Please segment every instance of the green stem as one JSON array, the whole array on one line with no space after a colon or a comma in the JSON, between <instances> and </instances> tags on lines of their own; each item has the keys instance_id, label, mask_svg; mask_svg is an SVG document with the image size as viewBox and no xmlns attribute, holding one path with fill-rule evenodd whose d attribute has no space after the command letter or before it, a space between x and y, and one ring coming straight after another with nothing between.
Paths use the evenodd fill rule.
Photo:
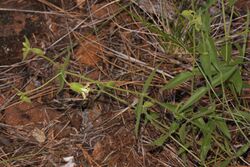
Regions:
<instances>
[{"instance_id":1,"label":"green stem","mask_svg":"<svg viewBox=\"0 0 250 167\"><path fill-rule=\"evenodd\" d=\"M54 80L60 75L62 74L60 73L58 73L58 74L42 85L41 86L26 92L23 93L25 94L29 94L38 90L44 87Z\"/></svg>"},{"instance_id":2,"label":"green stem","mask_svg":"<svg viewBox=\"0 0 250 167\"><path fill-rule=\"evenodd\" d=\"M37 56L39 56L50 62L51 64L56 65L56 63L51 59L44 55L40 54Z\"/></svg>"}]
</instances>

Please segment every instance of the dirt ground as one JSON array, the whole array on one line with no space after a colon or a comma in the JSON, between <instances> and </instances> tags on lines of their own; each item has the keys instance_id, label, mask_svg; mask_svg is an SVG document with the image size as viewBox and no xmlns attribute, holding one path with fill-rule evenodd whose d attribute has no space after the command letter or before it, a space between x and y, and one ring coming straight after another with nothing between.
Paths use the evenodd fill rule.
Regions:
<instances>
[{"instance_id":1,"label":"dirt ground","mask_svg":"<svg viewBox=\"0 0 250 167\"><path fill-rule=\"evenodd\" d=\"M50 85L43 89L32 94L32 104L19 102L15 89L29 91L46 82L54 73L53 68L43 60L33 57L22 63L22 43L26 35L33 47L38 47L46 50L49 56L58 54L74 40L81 44L74 47L74 54L71 59L72 64L72 70L84 72L92 79L107 79L115 77L117 69L111 74L110 68L115 68L107 62L113 61L111 57L104 57L104 46L114 47L115 41L135 39L134 44L142 45L142 41L137 37L125 31L112 34L118 24L128 24L132 22L131 18L122 12L113 22L106 19L119 10L118 6L112 4L101 10L99 8L109 3L104 2L93 4L84 4L87 2L52 0L48 1L40 0L35 1L9 0L0 2L0 8L10 9L6 11L0 11L0 54L1 75L0 88L1 92L0 101L1 110L0 121L0 156L1 166L60 166L67 165L64 157L73 157L76 166L116 166L120 167L131 166L165 166L165 162L178 165L178 159L175 155L174 150L163 150L159 152L151 149L145 150L136 139L134 135L134 115L130 108L124 109L109 97L103 96L95 100L84 101L78 96L66 90L58 95L56 91L58 86ZM90 24L95 21L102 23L106 21L101 30L97 30L97 23ZM72 28L77 30L61 39ZM137 48L134 52L143 52ZM138 25L132 25L134 29ZM123 49L123 45L118 48Z\"/></svg>"},{"instance_id":2,"label":"dirt ground","mask_svg":"<svg viewBox=\"0 0 250 167\"><path fill-rule=\"evenodd\" d=\"M22 61L22 44L25 35L29 40L32 46L42 48L48 56L59 62L63 62L63 57L67 57L67 47L71 45L69 70L78 73L85 73L90 79L105 81L111 80L116 81L119 86L130 87L140 90L144 80L144 76L148 76L149 72L123 58L115 56L117 52L123 53L153 65L148 59L156 59L150 54L156 52L155 47L146 42L150 37L145 34L140 34L135 30L143 30L142 25L134 23L133 18L119 8L115 3L103 1L73 0L66 1L62 0L7 0L0 2L0 136L0 166L47 166L61 166L69 167L74 164L80 167L102 166L119 167L136 167L149 166L162 167L166 166L177 167L184 166L177 154L176 146L170 143L167 148L157 149L149 145L152 138L160 135L149 124L143 132L144 136L139 142L134 133L135 117L132 109L123 105L107 95L90 94L86 100L71 91L66 87L58 94L59 83L55 81L34 92L30 96L32 103L21 103L17 94L17 90L30 91L42 85L55 75L55 66L41 58L31 55L28 60ZM166 60L166 67L171 75L190 68L189 59L174 58L174 61L171 57ZM134 97L128 96L127 101L134 103ZM68 77L68 81L80 81L73 77ZM72 161L67 161L66 157L73 157ZM124 74L124 69L130 69ZM128 75L133 75L133 80ZM159 82L163 81L158 77Z\"/></svg>"}]
</instances>

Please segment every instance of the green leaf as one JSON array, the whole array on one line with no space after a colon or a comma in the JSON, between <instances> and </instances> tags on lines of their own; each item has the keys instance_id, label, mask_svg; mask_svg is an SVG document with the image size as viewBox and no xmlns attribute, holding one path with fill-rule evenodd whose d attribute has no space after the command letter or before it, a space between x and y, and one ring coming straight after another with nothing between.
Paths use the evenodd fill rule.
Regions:
<instances>
[{"instance_id":1,"label":"green leaf","mask_svg":"<svg viewBox=\"0 0 250 167\"><path fill-rule=\"evenodd\" d=\"M23 46L26 48L31 48L30 42L29 41L27 37L25 36L24 35L25 41L24 43L23 41Z\"/></svg>"},{"instance_id":2,"label":"green leaf","mask_svg":"<svg viewBox=\"0 0 250 167\"><path fill-rule=\"evenodd\" d=\"M206 128L206 124L203 118L199 118L194 120L193 119L193 124L197 126L199 129L200 131L201 129L202 133L205 133L203 134L207 133L208 129Z\"/></svg>"},{"instance_id":3,"label":"green leaf","mask_svg":"<svg viewBox=\"0 0 250 167\"><path fill-rule=\"evenodd\" d=\"M241 59L240 64L242 64L244 59L243 58L244 56L243 49L239 43L235 43L234 45L237 49L239 53L240 61Z\"/></svg>"},{"instance_id":4,"label":"green leaf","mask_svg":"<svg viewBox=\"0 0 250 167\"><path fill-rule=\"evenodd\" d=\"M36 54L37 55L44 55L44 52L39 48L32 48L32 52Z\"/></svg>"},{"instance_id":5,"label":"green leaf","mask_svg":"<svg viewBox=\"0 0 250 167\"><path fill-rule=\"evenodd\" d=\"M240 95L242 91L243 86L243 82L241 74L240 69L236 69L236 70L232 76L229 81L232 82L233 85L238 94Z\"/></svg>"},{"instance_id":6,"label":"green leaf","mask_svg":"<svg viewBox=\"0 0 250 167\"><path fill-rule=\"evenodd\" d=\"M147 102L144 102L142 109L142 112L140 113L146 114L146 119L147 119L147 112L148 108L152 107L154 105L155 104L149 101L145 101ZM152 120L151 119L151 121L152 121ZM146 121L147 121L147 120L146 120Z\"/></svg>"},{"instance_id":7,"label":"green leaf","mask_svg":"<svg viewBox=\"0 0 250 167\"><path fill-rule=\"evenodd\" d=\"M236 0L228 0L229 7L231 7L235 4Z\"/></svg>"},{"instance_id":8,"label":"green leaf","mask_svg":"<svg viewBox=\"0 0 250 167\"><path fill-rule=\"evenodd\" d=\"M215 104L213 103L207 108L200 108L199 111L200 112L192 113L192 116L190 120L196 119L202 117L208 116L215 112Z\"/></svg>"},{"instance_id":9,"label":"green leaf","mask_svg":"<svg viewBox=\"0 0 250 167\"><path fill-rule=\"evenodd\" d=\"M179 112L181 112L185 110L186 109L191 106L202 98L207 92L210 88L204 87L200 87L202 88L197 89L194 93L184 104L179 110ZM237 66L234 66L230 67L228 71L226 71L223 73L218 74L213 80L211 84L213 88L214 87L215 87L224 82L228 79L230 78L237 68Z\"/></svg>"},{"instance_id":10,"label":"green leaf","mask_svg":"<svg viewBox=\"0 0 250 167\"><path fill-rule=\"evenodd\" d=\"M113 81L109 81L105 83L104 86L107 87L114 87L115 86L115 82Z\"/></svg>"},{"instance_id":11,"label":"green leaf","mask_svg":"<svg viewBox=\"0 0 250 167\"><path fill-rule=\"evenodd\" d=\"M202 26L203 32L204 30L206 34L210 34L211 29L210 31L210 29L211 25L210 27L211 23L211 21L209 12L208 11L210 10L205 10L204 14L202 14L202 19L203 23Z\"/></svg>"},{"instance_id":12,"label":"green leaf","mask_svg":"<svg viewBox=\"0 0 250 167\"><path fill-rule=\"evenodd\" d=\"M245 153L249 148L250 146L250 142L246 144L245 144L236 152L235 156L238 157Z\"/></svg>"},{"instance_id":13,"label":"green leaf","mask_svg":"<svg viewBox=\"0 0 250 167\"><path fill-rule=\"evenodd\" d=\"M194 76L195 75L191 72L187 71L188 72L184 72L179 74L168 82L161 90L172 89L183 83Z\"/></svg>"},{"instance_id":14,"label":"green leaf","mask_svg":"<svg viewBox=\"0 0 250 167\"><path fill-rule=\"evenodd\" d=\"M150 113L146 115L150 115L151 118L150 121L156 120L160 117L158 113L154 112L150 112Z\"/></svg>"},{"instance_id":15,"label":"green leaf","mask_svg":"<svg viewBox=\"0 0 250 167\"><path fill-rule=\"evenodd\" d=\"M206 125L205 124L207 130L206 130L204 134L203 132L203 136L202 140L200 157L203 164L205 163L205 160L207 156L208 152L211 148L212 139L212 135L215 128L214 121L210 120L209 121Z\"/></svg>"},{"instance_id":16,"label":"green leaf","mask_svg":"<svg viewBox=\"0 0 250 167\"><path fill-rule=\"evenodd\" d=\"M207 77L211 80L212 73L211 72L211 60L207 51L203 51L203 52L200 57L201 66L203 70Z\"/></svg>"},{"instance_id":17,"label":"green leaf","mask_svg":"<svg viewBox=\"0 0 250 167\"><path fill-rule=\"evenodd\" d=\"M188 124L185 123L180 127L179 132L179 136L182 143L185 143L187 134L188 132L186 128L186 125Z\"/></svg>"},{"instance_id":18,"label":"green leaf","mask_svg":"<svg viewBox=\"0 0 250 167\"><path fill-rule=\"evenodd\" d=\"M220 68L218 64L217 56L217 52L214 40L210 37L208 36L206 40L207 51L208 51L211 62L215 67L218 71Z\"/></svg>"},{"instance_id":19,"label":"green leaf","mask_svg":"<svg viewBox=\"0 0 250 167\"><path fill-rule=\"evenodd\" d=\"M146 113L146 118L145 123L146 125L149 120L151 123L152 123L159 118L159 114L155 112L148 112L150 113Z\"/></svg>"},{"instance_id":20,"label":"green leaf","mask_svg":"<svg viewBox=\"0 0 250 167\"><path fill-rule=\"evenodd\" d=\"M234 154L232 153L231 142L227 141L229 140L224 140L224 145L225 153L226 151L228 155L232 154L230 155Z\"/></svg>"},{"instance_id":21,"label":"green leaf","mask_svg":"<svg viewBox=\"0 0 250 167\"><path fill-rule=\"evenodd\" d=\"M179 110L179 112L182 112L183 111L198 101L207 93L208 89L207 87L202 87L198 89L194 92L194 93L184 104Z\"/></svg>"},{"instance_id":22,"label":"green leaf","mask_svg":"<svg viewBox=\"0 0 250 167\"><path fill-rule=\"evenodd\" d=\"M217 52L214 41L207 33L204 38L204 42L200 43L198 47L200 49L198 49L201 54L200 59L201 65L204 72L210 81L211 81L213 68L218 71L220 70L219 64L217 58Z\"/></svg>"},{"instance_id":23,"label":"green leaf","mask_svg":"<svg viewBox=\"0 0 250 167\"><path fill-rule=\"evenodd\" d=\"M176 112L176 111L178 107L179 106L169 103L164 103L162 104L164 108L172 112Z\"/></svg>"},{"instance_id":24,"label":"green leaf","mask_svg":"<svg viewBox=\"0 0 250 167\"><path fill-rule=\"evenodd\" d=\"M22 42L23 47L25 48L29 48L28 44L26 42Z\"/></svg>"},{"instance_id":25,"label":"green leaf","mask_svg":"<svg viewBox=\"0 0 250 167\"><path fill-rule=\"evenodd\" d=\"M179 128L179 124L175 122L173 122L170 126L169 131L165 134L160 137L153 142L154 145L158 146L162 146L166 140L170 137L171 134L175 133L175 131Z\"/></svg>"},{"instance_id":26,"label":"green leaf","mask_svg":"<svg viewBox=\"0 0 250 167\"><path fill-rule=\"evenodd\" d=\"M78 93L82 93L82 92L84 88L85 87L81 84L76 82L71 82L73 83L69 83L70 89Z\"/></svg>"},{"instance_id":27,"label":"green leaf","mask_svg":"<svg viewBox=\"0 0 250 167\"><path fill-rule=\"evenodd\" d=\"M23 102L30 103L32 103L30 98L23 93L21 92L17 94L20 96L20 100Z\"/></svg>"},{"instance_id":28,"label":"green leaf","mask_svg":"<svg viewBox=\"0 0 250 167\"><path fill-rule=\"evenodd\" d=\"M149 108L153 106L155 104L149 101L145 101L147 102L144 102L143 107L145 108Z\"/></svg>"},{"instance_id":29,"label":"green leaf","mask_svg":"<svg viewBox=\"0 0 250 167\"><path fill-rule=\"evenodd\" d=\"M214 78L212 82L211 83L212 87L215 87L223 83L231 77L234 72L235 72L238 67L239 66L230 66L232 67L226 69L229 69L225 71L221 71L223 72L219 74L215 77Z\"/></svg>"},{"instance_id":30,"label":"green leaf","mask_svg":"<svg viewBox=\"0 0 250 167\"><path fill-rule=\"evenodd\" d=\"M230 160L229 158L225 160L220 163L220 167L228 167L229 163L230 165L231 159Z\"/></svg>"},{"instance_id":31,"label":"green leaf","mask_svg":"<svg viewBox=\"0 0 250 167\"><path fill-rule=\"evenodd\" d=\"M167 139L169 138L169 134L164 134L166 135L163 135L154 141L152 144L158 146L162 146Z\"/></svg>"},{"instance_id":32,"label":"green leaf","mask_svg":"<svg viewBox=\"0 0 250 167\"><path fill-rule=\"evenodd\" d=\"M211 148L212 137L210 133L206 135L202 138L201 150L200 157L203 164L204 164L205 160L207 156L208 152Z\"/></svg>"},{"instance_id":33,"label":"green leaf","mask_svg":"<svg viewBox=\"0 0 250 167\"><path fill-rule=\"evenodd\" d=\"M142 96L141 94L139 101L135 109L136 118L136 122L135 129L136 136L138 136L140 124L141 119L141 115L143 112L143 105L144 97L143 95L147 95L146 94L151 82L152 82L154 75L155 77L156 71L156 69L160 66L158 65L151 73L149 77L147 79L143 87Z\"/></svg>"},{"instance_id":34,"label":"green leaf","mask_svg":"<svg viewBox=\"0 0 250 167\"><path fill-rule=\"evenodd\" d=\"M24 61L27 57L31 49L29 41L27 37L25 35L24 39L25 37L25 41L21 44L23 44L22 52L23 50L23 59Z\"/></svg>"},{"instance_id":35,"label":"green leaf","mask_svg":"<svg viewBox=\"0 0 250 167\"><path fill-rule=\"evenodd\" d=\"M30 51L26 49L23 48L23 59L24 61L27 57Z\"/></svg>"},{"instance_id":36,"label":"green leaf","mask_svg":"<svg viewBox=\"0 0 250 167\"><path fill-rule=\"evenodd\" d=\"M231 139L231 135L228 127L225 121L226 120L219 119L217 120L216 121L216 125L219 130L229 139Z\"/></svg>"}]
</instances>

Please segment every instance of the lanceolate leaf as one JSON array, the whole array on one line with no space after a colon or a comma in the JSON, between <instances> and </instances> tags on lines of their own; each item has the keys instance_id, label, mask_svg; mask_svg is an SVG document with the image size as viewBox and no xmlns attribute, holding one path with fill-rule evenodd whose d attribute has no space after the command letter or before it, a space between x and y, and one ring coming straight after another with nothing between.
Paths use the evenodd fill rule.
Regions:
<instances>
[{"instance_id":1,"label":"lanceolate leaf","mask_svg":"<svg viewBox=\"0 0 250 167\"><path fill-rule=\"evenodd\" d=\"M244 59L243 58L244 56L243 49L240 44L237 43L233 45L237 48L237 49L239 53L239 58L237 59L240 59L240 63L238 64L242 64Z\"/></svg>"},{"instance_id":2,"label":"lanceolate leaf","mask_svg":"<svg viewBox=\"0 0 250 167\"><path fill-rule=\"evenodd\" d=\"M234 73L230 79L230 80L232 83L234 87L238 94L241 94L242 89L243 85L243 82L241 74L239 67Z\"/></svg>"},{"instance_id":3,"label":"lanceolate leaf","mask_svg":"<svg viewBox=\"0 0 250 167\"><path fill-rule=\"evenodd\" d=\"M44 55L44 52L39 48L33 48L31 49L33 52L34 53L38 55Z\"/></svg>"},{"instance_id":4,"label":"lanceolate leaf","mask_svg":"<svg viewBox=\"0 0 250 167\"><path fill-rule=\"evenodd\" d=\"M152 123L159 118L159 113L153 112L146 113L148 112L144 113L146 114L146 118L145 123L147 123L149 121Z\"/></svg>"},{"instance_id":5,"label":"lanceolate leaf","mask_svg":"<svg viewBox=\"0 0 250 167\"><path fill-rule=\"evenodd\" d=\"M219 119L221 120L216 120L216 124L218 129L229 139L231 139L231 135L228 127L225 121L226 120L223 120Z\"/></svg>"},{"instance_id":6,"label":"lanceolate leaf","mask_svg":"<svg viewBox=\"0 0 250 167\"><path fill-rule=\"evenodd\" d=\"M214 121L211 120L205 125L207 130L206 130L205 134L203 131L203 136L202 140L201 149L200 157L203 164L204 164L206 158L209 150L211 149L212 137L213 131L215 130L215 126Z\"/></svg>"},{"instance_id":7,"label":"lanceolate leaf","mask_svg":"<svg viewBox=\"0 0 250 167\"><path fill-rule=\"evenodd\" d=\"M211 79L212 74L211 73L211 62L208 52L204 51L200 57L200 60L202 68L204 72L209 79Z\"/></svg>"},{"instance_id":8,"label":"lanceolate leaf","mask_svg":"<svg viewBox=\"0 0 250 167\"><path fill-rule=\"evenodd\" d=\"M30 42L29 41L27 37L25 36L24 35L25 41L24 43L23 41L23 46L27 48L31 48Z\"/></svg>"},{"instance_id":9,"label":"lanceolate leaf","mask_svg":"<svg viewBox=\"0 0 250 167\"><path fill-rule=\"evenodd\" d=\"M105 83L104 82L105 87L109 87L107 88L114 87L115 86L115 82L113 81L109 81Z\"/></svg>"},{"instance_id":10,"label":"lanceolate leaf","mask_svg":"<svg viewBox=\"0 0 250 167\"><path fill-rule=\"evenodd\" d=\"M163 103L162 106L166 109L174 113L175 111L176 113L176 111L178 107L179 106L169 103Z\"/></svg>"},{"instance_id":11,"label":"lanceolate leaf","mask_svg":"<svg viewBox=\"0 0 250 167\"><path fill-rule=\"evenodd\" d=\"M205 160L207 156L209 150L211 149L212 135L213 134L209 133L205 135L204 136L202 140L201 149L200 157L202 162L204 163Z\"/></svg>"},{"instance_id":12,"label":"lanceolate leaf","mask_svg":"<svg viewBox=\"0 0 250 167\"><path fill-rule=\"evenodd\" d=\"M191 120L196 119L202 117L202 118L206 116L210 115L215 112L215 104L213 103L207 108L200 108L199 112L193 114Z\"/></svg>"},{"instance_id":13,"label":"lanceolate leaf","mask_svg":"<svg viewBox=\"0 0 250 167\"><path fill-rule=\"evenodd\" d=\"M149 108L153 106L155 104L149 101L146 101L145 103L144 101L143 108Z\"/></svg>"},{"instance_id":14,"label":"lanceolate leaf","mask_svg":"<svg viewBox=\"0 0 250 167\"><path fill-rule=\"evenodd\" d=\"M207 92L210 88L211 87L202 87L198 89L194 92L194 93L184 104L179 110L180 113L201 99ZM229 68L228 67L228 71L226 71L223 73L218 74L212 82L211 84L213 88L219 85L219 84L223 84L226 80L230 78L237 68L237 66L234 66Z\"/></svg>"},{"instance_id":15,"label":"lanceolate leaf","mask_svg":"<svg viewBox=\"0 0 250 167\"><path fill-rule=\"evenodd\" d=\"M193 95L188 99L180 109L179 112L182 112L183 111L195 103L207 93L208 89L207 87L202 87L198 89L197 89Z\"/></svg>"},{"instance_id":16,"label":"lanceolate leaf","mask_svg":"<svg viewBox=\"0 0 250 167\"><path fill-rule=\"evenodd\" d=\"M206 34L210 34L210 30L211 26L209 25L211 25L211 21L210 17L209 10L205 10L203 14L202 15L202 21L203 25L202 23L202 28L205 32Z\"/></svg>"},{"instance_id":17,"label":"lanceolate leaf","mask_svg":"<svg viewBox=\"0 0 250 167\"><path fill-rule=\"evenodd\" d=\"M186 126L188 124L185 123L180 127L179 132L179 136L182 143L184 143L188 132Z\"/></svg>"},{"instance_id":18,"label":"lanceolate leaf","mask_svg":"<svg viewBox=\"0 0 250 167\"><path fill-rule=\"evenodd\" d=\"M221 84L231 77L233 73L234 73L238 66L233 66L227 69L229 70L226 71L222 71L222 73L218 74L213 80L211 84L213 88L214 87L215 87L219 85L220 84Z\"/></svg>"},{"instance_id":19,"label":"lanceolate leaf","mask_svg":"<svg viewBox=\"0 0 250 167\"><path fill-rule=\"evenodd\" d=\"M238 157L245 153L249 148L250 146L250 142L246 144L245 144L237 151L235 155L237 156L235 157Z\"/></svg>"},{"instance_id":20,"label":"lanceolate leaf","mask_svg":"<svg viewBox=\"0 0 250 167\"><path fill-rule=\"evenodd\" d=\"M199 130L203 131L201 132L203 133L207 133L208 130L205 125L206 124L203 118L199 118L194 120L193 119L193 124L199 128Z\"/></svg>"},{"instance_id":21,"label":"lanceolate leaf","mask_svg":"<svg viewBox=\"0 0 250 167\"><path fill-rule=\"evenodd\" d=\"M143 87L142 95L141 94L140 98L135 110L136 117L136 121L135 130L136 136L138 135L139 131L140 122L141 118L141 114L143 113L143 105L144 97L143 95L147 95L146 94L151 82L152 82L153 78L154 77L156 73L156 69L159 67L157 66L151 73L147 80L146 81Z\"/></svg>"},{"instance_id":22,"label":"lanceolate leaf","mask_svg":"<svg viewBox=\"0 0 250 167\"><path fill-rule=\"evenodd\" d=\"M31 49L30 43L27 37L25 35L24 39L25 37L25 41L21 44L23 44L22 52L23 50L23 59L24 61L27 57Z\"/></svg>"},{"instance_id":23,"label":"lanceolate leaf","mask_svg":"<svg viewBox=\"0 0 250 167\"><path fill-rule=\"evenodd\" d=\"M167 139L169 138L169 134L166 134L161 136L153 142L153 145L160 146L162 146Z\"/></svg>"},{"instance_id":24,"label":"lanceolate leaf","mask_svg":"<svg viewBox=\"0 0 250 167\"><path fill-rule=\"evenodd\" d=\"M181 73L167 83L162 89L162 90L171 89L172 89L183 83L194 76L194 75L193 73L188 71L189 72L185 72Z\"/></svg>"},{"instance_id":25,"label":"lanceolate leaf","mask_svg":"<svg viewBox=\"0 0 250 167\"><path fill-rule=\"evenodd\" d=\"M179 124L175 122L173 122L170 126L169 131L165 134L160 137L153 142L154 145L158 146L162 146L166 140L170 137L171 134L175 133L175 131L179 128Z\"/></svg>"},{"instance_id":26,"label":"lanceolate leaf","mask_svg":"<svg viewBox=\"0 0 250 167\"><path fill-rule=\"evenodd\" d=\"M207 37L206 41L207 51L208 51L211 62L215 67L218 71L220 69L218 65L217 52L214 41L211 37Z\"/></svg>"}]
</instances>

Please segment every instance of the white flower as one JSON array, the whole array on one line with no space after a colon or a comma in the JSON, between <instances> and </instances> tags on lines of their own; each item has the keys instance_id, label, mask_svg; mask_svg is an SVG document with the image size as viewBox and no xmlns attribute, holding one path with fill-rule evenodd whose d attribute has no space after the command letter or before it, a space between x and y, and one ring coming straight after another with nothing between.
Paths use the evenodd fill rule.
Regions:
<instances>
[{"instance_id":1,"label":"white flower","mask_svg":"<svg viewBox=\"0 0 250 167\"><path fill-rule=\"evenodd\" d=\"M90 84L88 83L82 88L81 89L81 93L83 97L84 101L86 99L91 89L89 87Z\"/></svg>"}]
</instances>

